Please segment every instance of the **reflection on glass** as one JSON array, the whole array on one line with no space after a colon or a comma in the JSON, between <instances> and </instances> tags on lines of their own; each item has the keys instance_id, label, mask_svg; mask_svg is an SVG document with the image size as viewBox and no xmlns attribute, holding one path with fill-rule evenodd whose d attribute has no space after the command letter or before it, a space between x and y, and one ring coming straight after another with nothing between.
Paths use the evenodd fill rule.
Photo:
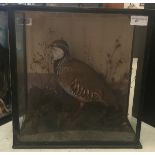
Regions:
<instances>
[{"instance_id":1,"label":"reflection on glass","mask_svg":"<svg viewBox=\"0 0 155 155\"><path fill-rule=\"evenodd\" d=\"M1 11L0 14L0 119L9 114L10 114L11 110L11 107L9 99L9 58L8 41L8 36L7 31L8 33L7 18L7 13Z\"/></svg>"}]
</instances>

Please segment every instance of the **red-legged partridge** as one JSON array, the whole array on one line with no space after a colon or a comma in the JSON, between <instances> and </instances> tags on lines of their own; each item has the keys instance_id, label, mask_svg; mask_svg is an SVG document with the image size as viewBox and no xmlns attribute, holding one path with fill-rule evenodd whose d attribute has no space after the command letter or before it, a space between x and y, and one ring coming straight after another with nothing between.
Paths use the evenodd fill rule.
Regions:
<instances>
[{"instance_id":1,"label":"red-legged partridge","mask_svg":"<svg viewBox=\"0 0 155 155\"><path fill-rule=\"evenodd\" d=\"M87 64L81 61L71 57L69 51L69 47L67 43L63 40L55 40L52 44L52 50L54 65L54 71L56 75L58 82L65 92L79 100L79 103L81 107L86 103L95 102L100 102L104 104L106 106L110 105L114 105L116 101L116 99L113 93L112 89L110 89L110 87L106 82L103 77L99 74Z\"/></svg>"}]
</instances>

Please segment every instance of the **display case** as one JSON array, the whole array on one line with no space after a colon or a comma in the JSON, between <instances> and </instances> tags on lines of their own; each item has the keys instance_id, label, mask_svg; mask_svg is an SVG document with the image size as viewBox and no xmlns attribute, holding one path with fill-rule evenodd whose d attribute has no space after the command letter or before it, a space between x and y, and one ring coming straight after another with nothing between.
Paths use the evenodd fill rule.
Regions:
<instances>
[{"instance_id":1,"label":"display case","mask_svg":"<svg viewBox=\"0 0 155 155\"><path fill-rule=\"evenodd\" d=\"M1 125L11 120L11 114L12 108L11 104L10 82L10 75L9 58L10 60L9 53L8 36L8 14L6 9L0 9L0 125Z\"/></svg>"},{"instance_id":2,"label":"display case","mask_svg":"<svg viewBox=\"0 0 155 155\"><path fill-rule=\"evenodd\" d=\"M140 131L141 123L140 118L143 95L143 84L145 75L146 61L146 56L149 51L149 39L151 15L152 12L141 10L106 9L100 8L70 8L27 6L15 6L9 8L9 34L11 53L11 67L12 87L13 113L13 148L110 148L141 148L140 140ZM138 110L138 115L137 119L132 116L132 110L133 104L137 106ZM133 55L136 51L137 55L135 59Z\"/></svg>"}]
</instances>

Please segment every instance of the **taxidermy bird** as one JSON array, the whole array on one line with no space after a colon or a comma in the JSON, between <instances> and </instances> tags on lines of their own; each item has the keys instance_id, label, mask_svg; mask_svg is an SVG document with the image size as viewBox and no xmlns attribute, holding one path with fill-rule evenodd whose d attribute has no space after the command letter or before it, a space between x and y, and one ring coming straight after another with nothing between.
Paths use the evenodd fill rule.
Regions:
<instances>
[{"instance_id":1,"label":"taxidermy bird","mask_svg":"<svg viewBox=\"0 0 155 155\"><path fill-rule=\"evenodd\" d=\"M75 98L79 101L79 109L80 109L86 104L88 104L92 102L97 102L101 103L106 106L111 106L115 105L116 101L116 98L113 92L110 88L110 87L106 82L103 77L87 64L81 61L71 57L70 54L69 47L66 41L62 40L55 40L52 44L52 49L54 68L54 72L58 81L59 85L63 88L64 91ZM76 113L78 113L78 109Z\"/></svg>"}]
</instances>

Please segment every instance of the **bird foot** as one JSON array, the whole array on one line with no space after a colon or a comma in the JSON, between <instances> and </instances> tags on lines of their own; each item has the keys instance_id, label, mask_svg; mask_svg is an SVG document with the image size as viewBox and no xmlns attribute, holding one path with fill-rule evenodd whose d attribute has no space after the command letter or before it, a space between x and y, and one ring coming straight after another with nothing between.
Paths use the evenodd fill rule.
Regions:
<instances>
[{"instance_id":1,"label":"bird foot","mask_svg":"<svg viewBox=\"0 0 155 155\"><path fill-rule=\"evenodd\" d=\"M80 103L76 110L75 110L71 112L67 112L62 114L64 120L70 122L72 122L78 119L78 115L79 116L81 111L84 104L82 103Z\"/></svg>"},{"instance_id":2,"label":"bird foot","mask_svg":"<svg viewBox=\"0 0 155 155\"><path fill-rule=\"evenodd\" d=\"M69 113L65 113L64 116L64 120L70 122L74 120L74 116L73 112Z\"/></svg>"}]
</instances>

